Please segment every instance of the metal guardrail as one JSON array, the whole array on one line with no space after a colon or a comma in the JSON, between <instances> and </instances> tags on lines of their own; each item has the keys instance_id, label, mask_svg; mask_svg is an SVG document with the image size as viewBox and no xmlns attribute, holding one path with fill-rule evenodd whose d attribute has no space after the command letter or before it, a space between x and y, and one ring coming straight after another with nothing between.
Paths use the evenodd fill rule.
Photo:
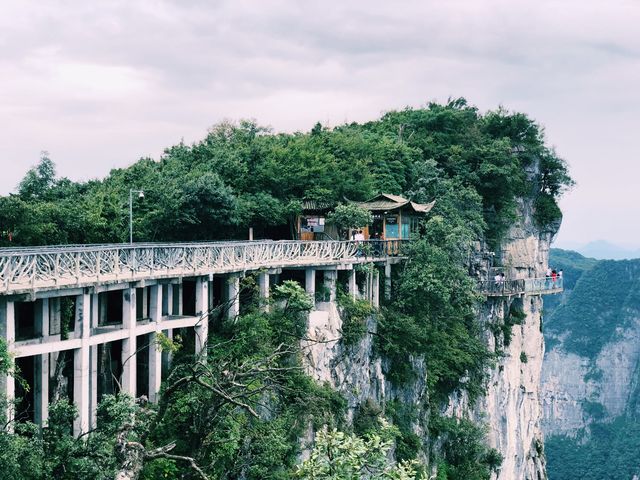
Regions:
<instances>
[{"instance_id":1,"label":"metal guardrail","mask_svg":"<svg viewBox=\"0 0 640 480\"><path fill-rule=\"evenodd\" d=\"M0 294L18 293L41 288L65 287L103 281L133 280L171 276L200 275L301 265L326 264L345 262L357 262L401 256L405 240L341 241L268 241L253 241L193 243L125 244L55 246L0 249Z\"/></svg>"},{"instance_id":2,"label":"metal guardrail","mask_svg":"<svg viewBox=\"0 0 640 480\"><path fill-rule=\"evenodd\" d=\"M482 294L488 296L506 296L528 294L551 294L563 292L563 277L557 277L555 281L551 278L542 277L544 278L536 278L500 281L484 281L478 282L478 291Z\"/></svg>"}]
</instances>

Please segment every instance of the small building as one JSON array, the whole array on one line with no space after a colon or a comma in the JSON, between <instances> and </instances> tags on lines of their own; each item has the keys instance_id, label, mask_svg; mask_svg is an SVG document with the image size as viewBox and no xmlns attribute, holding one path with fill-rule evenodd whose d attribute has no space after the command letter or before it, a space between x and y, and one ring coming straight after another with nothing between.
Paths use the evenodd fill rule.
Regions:
<instances>
[{"instance_id":1,"label":"small building","mask_svg":"<svg viewBox=\"0 0 640 480\"><path fill-rule=\"evenodd\" d=\"M310 200L303 200L303 206L302 213L297 219L297 238L300 240L327 240L338 239L337 227L326 223L327 214L332 211L336 205L335 203Z\"/></svg>"},{"instance_id":2,"label":"small building","mask_svg":"<svg viewBox=\"0 0 640 480\"><path fill-rule=\"evenodd\" d=\"M420 220L435 206L435 200L427 204L420 204L396 195L382 193L367 201L363 202L354 202L359 206L372 212L373 218L373 224L363 229L365 239L374 238L378 238L387 240L400 239L409 239L412 232L417 231Z\"/></svg>"}]
</instances>

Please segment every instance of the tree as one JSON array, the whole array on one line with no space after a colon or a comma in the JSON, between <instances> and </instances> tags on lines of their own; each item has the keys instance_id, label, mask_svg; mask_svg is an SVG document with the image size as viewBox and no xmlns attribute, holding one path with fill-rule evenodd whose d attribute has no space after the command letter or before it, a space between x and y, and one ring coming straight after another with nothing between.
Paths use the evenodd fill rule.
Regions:
<instances>
[{"instance_id":1,"label":"tree","mask_svg":"<svg viewBox=\"0 0 640 480\"><path fill-rule=\"evenodd\" d=\"M49 157L48 151L42 151L39 163L34 167L29 170L18 186L18 193L22 199L29 200L41 200L47 198L47 194L55 186L55 164Z\"/></svg>"},{"instance_id":2,"label":"tree","mask_svg":"<svg viewBox=\"0 0 640 480\"><path fill-rule=\"evenodd\" d=\"M381 420L382 427L378 433L370 433L362 437L332 429L321 430L316 434L315 443L308 459L303 462L296 470L295 477L304 480L354 480L358 479L377 480L412 480L416 478L416 462L406 461L396 464L391 461L388 455L393 443L392 439L396 434L396 429L386 421Z\"/></svg>"},{"instance_id":3,"label":"tree","mask_svg":"<svg viewBox=\"0 0 640 480\"><path fill-rule=\"evenodd\" d=\"M345 237L348 229L355 228L362 228L373 223L373 218L371 212L355 204L348 204L338 205L333 212L328 215L328 221L335 224L343 237Z\"/></svg>"}]
</instances>

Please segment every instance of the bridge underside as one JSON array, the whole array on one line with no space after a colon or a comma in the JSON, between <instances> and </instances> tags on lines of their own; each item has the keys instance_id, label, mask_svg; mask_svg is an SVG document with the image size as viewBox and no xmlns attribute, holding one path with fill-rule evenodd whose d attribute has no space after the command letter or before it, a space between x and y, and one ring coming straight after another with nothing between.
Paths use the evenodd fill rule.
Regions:
<instances>
[{"instance_id":1,"label":"bridge underside","mask_svg":"<svg viewBox=\"0 0 640 480\"><path fill-rule=\"evenodd\" d=\"M288 279L297 280L316 302L335 300L339 284L355 298L365 299L378 306L381 283L386 295L390 295L392 265L401 258L365 258L358 255L350 259L336 261L296 262L280 267L269 266L252 270L232 268L204 274L200 271L142 271L122 277L85 278L65 287L63 283L12 286L12 294L0 296L0 331L30 388L26 390L10 375L1 379L1 389L8 399L18 399L6 414L17 421L30 420L42 425L47 420L49 403L58 398L70 396L77 406L79 415L74 425L74 433L81 434L96 426L96 407L103 395L125 392L136 397L144 395L156 402L162 379L168 372L172 356L158 347L160 335L170 338L181 337L183 351L195 355L206 355L209 322L218 319L234 319L242 313L241 278L246 275L256 275L261 308L268 311L270 288ZM381 268L359 269L355 266L364 262L377 264ZM316 290L317 282L324 286Z\"/></svg>"}]
</instances>

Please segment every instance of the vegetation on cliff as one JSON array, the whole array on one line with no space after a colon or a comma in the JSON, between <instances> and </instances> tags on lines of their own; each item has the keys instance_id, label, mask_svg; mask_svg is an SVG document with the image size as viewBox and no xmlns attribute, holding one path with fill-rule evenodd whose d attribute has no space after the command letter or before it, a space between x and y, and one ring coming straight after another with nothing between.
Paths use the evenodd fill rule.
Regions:
<instances>
[{"instance_id":1,"label":"vegetation on cliff","mask_svg":"<svg viewBox=\"0 0 640 480\"><path fill-rule=\"evenodd\" d=\"M21 183L16 194L0 198L0 231L12 233L0 241L12 245L125 241L128 233L128 189L144 189L145 199L135 204L134 237L137 241L201 240L243 238L247 227L253 227L257 237L283 238L290 236L290 227L304 200L335 202L366 199L377 191L400 194L419 202L438 201L409 251L410 260L396 279L392 300L382 307L375 339L376 352L389 360L388 377L400 386L414 380L416 374L409 359L425 360L430 406L436 411L453 391L467 390L473 400L484 392L483 376L491 359L475 317L476 293L465 266L472 242L483 239L496 246L516 215L517 198L527 196L537 205L539 223L553 223L560 214L554 201L570 183L565 164L545 145L542 129L525 115L499 110L483 114L460 98L443 105L389 112L374 122L325 128L318 124L309 133L275 134L251 122L215 125L201 142L168 148L160 160L142 159L129 168L113 170L107 178L82 183L56 178L54 166L46 154ZM69 436L69 408L65 418L45 429L70 448L59 453L56 466L43 463L55 446L43 443L32 425L16 429L16 434L2 434L6 455L0 457L0 467L13 469L16 478L106 478L135 453L142 462L141 478L199 478L199 469L211 478L282 479L292 476L306 425L344 430L341 440L360 445L384 433L384 421L372 421L363 436L351 437L344 415L345 402L338 393L309 379L300 369L300 340L304 335L305 296L294 283L284 283L276 294L285 306L266 314L250 308L234 323L220 320L211 324L210 354L205 363L178 351L158 406L140 405L123 396L108 400L127 413L104 422L105 436L91 435L92 448ZM430 444L415 435L407 418L413 406L390 399L394 408L380 410L396 423L395 444L399 459L428 458L441 466L439 478L453 480L487 479L500 462L498 453L485 447L483 430L464 421L431 418ZM344 344L353 349L366 332L367 309L358 303L341 302L346 315ZM34 451L33 457L40 474L31 477L21 468L20 457ZM68 466L63 474L52 473L63 464ZM383 464L381 472L395 470Z\"/></svg>"},{"instance_id":2,"label":"vegetation on cliff","mask_svg":"<svg viewBox=\"0 0 640 480\"><path fill-rule=\"evenodd\" d=\"M608 389L603 380L603 373L596 364L596 359L608 343L615 342L623 335L624 330L635 325L640 311L640 298L638 294L640 278L640 260L611 261L586 258L576 252L552 249L549 263L564 270L565 293L560 301L545 300L545 320L546 330L545 343L548 350L561 344L562 350L582 356L590 361L590 369L583 381L595 381L601 390ZM632 478L640 473L637 460L640 449L640 421L638 417L640 401L640 391L634 381L627 399L625 412L621 415L613 417L602 404L594 400L583 400L582 405L585 425L575 436L553 435L546 438L545 447L549 477L553 480L568 480L614 478Z\"/></svg>"}]
</instances>

